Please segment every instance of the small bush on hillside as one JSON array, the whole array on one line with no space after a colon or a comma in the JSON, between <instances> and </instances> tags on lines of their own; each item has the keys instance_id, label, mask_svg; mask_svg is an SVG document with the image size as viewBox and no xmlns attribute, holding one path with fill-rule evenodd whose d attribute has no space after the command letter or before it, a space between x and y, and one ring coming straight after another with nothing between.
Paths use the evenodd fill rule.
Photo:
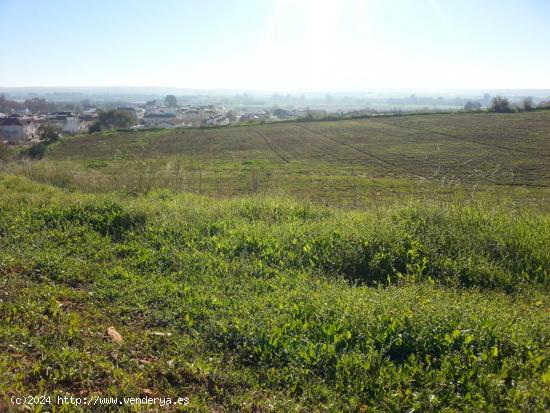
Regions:
<instances>
[{"instance_id":1,"label":"small bush on hillside","mask_svg":"<svg viewBox=\"0 0 550 413\"><path fill-rule=\"evenodd\" d=\"M91 124L88 130L89 134L90 133L100 132L102 130L101 125L99 122L93 122L95 123Z\"/></svg>"},{"instance_id":2,"label":"small bush on hillside","mask_svg":"<svg viewBox=\"0 0 550 413\"><path fill-rule=\"evenodd\" d=\"M34 218L43 223L46 228L64 228L71 224L82 225L86 226L102 235L109 236L116 240L120 240L129 232L143 228L146 221L146 215L139 213L134 213L127 211L119 204L112 202L101 204L77 205L67 208L62 208L54 207L42 210L33 214Z\"/></svg>"},{"instance_id":3,"label":"small bush on hillside","mask_svg":"<svg viewBox=\"0 0 550 413\"><path fill-rule=\"evenodd\" d=\"M39 143L30 147L30 148L23 152L23 157L25 157L36 160L42 159L47 151L47 146L43 143Z\"/></svg>"},{"instance_id":4,"label":"small bush on hillside","mask_svg":"<svg viewBox=\"0 0 550 413\"><path fill-rule=\"evenodd\" d=\"M10 152L7 146L7 145L2 142L0 142L0 161L6 160L9 158L10 154Z\"/></svg>"}]
</instances>

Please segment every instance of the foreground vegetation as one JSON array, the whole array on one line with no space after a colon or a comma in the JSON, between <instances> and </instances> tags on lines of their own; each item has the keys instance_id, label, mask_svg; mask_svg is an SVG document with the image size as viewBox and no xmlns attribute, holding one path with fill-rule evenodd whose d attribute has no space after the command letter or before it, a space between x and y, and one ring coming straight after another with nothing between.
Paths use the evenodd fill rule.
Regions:
<instances>
[{"instance_id":1,"label":"foreground vegetation","mask_svg":"<svg viewBox=\"0 0 550 413\"><path fill-rule=\"evenodd\" d=\"M535 411L550 409L550 267L549 148L550 112L510 114L442 114L325 122L289 123L222 128L127 132L106 131L50 143L39 161L20 160L28 148L0 147L0 411L12 409L11 395L36 395L189 397L188 411L240 412ZM44 406L43 410L74 411L78 406ZM92 410L117 412L121 406L102 405Z\"/></svg>"},{"instance_id":2,"label":"foreground vegetation","mask_svg":"<svg viewBox=\"0 0 550 413\"><path fill-rule=\"evenodd\" d=\"M134 395L189 396L191 411L480 411L546 411L550 400L550 330L549 317L550 219L546 215L500 211L478 205L445 207L414 203L381 211L347 212L267 196L233 200L220 200L159 190L143 195L72 193L4 174L0 179L0 318L0 391L7 407L10 394ZM122 344L113 343L105 333L113 325L125 340Z\"/></svg>"}]
</instances>

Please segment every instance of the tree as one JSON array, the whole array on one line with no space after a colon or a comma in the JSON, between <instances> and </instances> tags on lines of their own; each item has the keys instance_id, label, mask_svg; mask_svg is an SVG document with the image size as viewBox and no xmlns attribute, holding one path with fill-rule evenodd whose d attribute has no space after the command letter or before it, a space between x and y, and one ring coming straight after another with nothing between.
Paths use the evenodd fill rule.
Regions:
<instances>
[{"instance_id":1,"label":"tree","mask_svg":"<svg viewBox=\"0 0 550 413\"><path fill-rule=\"evenodd\" d=\"M3 93L1 96L0 94L0 112L2 112L9 113L11 110L16 109L21 107L21 106L18 102L7 99Z\"/></svg>"},{"instance_id":2,"label":"tree","mask_svg":"<svg viewBox=\"0 0 550 413\"><path fill-rule=\"evenodd\" d=\"M522 106L525 111L531 111L534 109L534 105L533 98L530 96L522 100Z\"/></svg>"},{"instance_id":3,"label":"tree","mask_svg":"<svg viewBox=\"0 0 550 413\"><path fill-rule=\"evenodd\" d=\"M36 113L40 112L45 113L47 113L49 108L48 105L47 101L45 99L41 98L33 97L35 98L25 100L23 104L24 107L29 109L31 112Z\"/></svg>"},{"instance_id":4,"label":"tree","mask_svg":"<svg viewBox=\"0 0 550 413\"><path fill-rule=\"evenodd\" d=\"M273 112L275 116L279 118L280 119L287 119L291 116L291 112L288 110L280 108L276 108Z\"/></svg>"},{"instance_id":5,"label":"tree","mask_svg":"<svg viewBox=\"0 0 550 413\"><path fill-rule=\"evenodd\" d=\"M96 121L89 126L88 131L90 133L100 132L102 128L101 129L101 125L99 121Z\"/></svg>"},{"instance_id":6,"label":"tree","mask_svg":"<svg viewBox=\"0 0 550 413\"><path fill-rule=\"evenodd\" d=\"M167 95L164 100L164 102L165 106L170 107L177 107L177 101L175 96L173 95Z\"/></svg>"},{"instance_id":7,"label":"tree","mask_svg":"<svg viewBox=\"0 0 550 413\"><path fill-rule=\"evenodd\" d=\"M80 104L83 110L86 110L94 108L94 106L90 100L89 99L85 99L81 101Z\"/></svg>"},{"instance_id":8,"label":"tree","mask_svg":"<svg viewBox=\"0 0 550 413\"><path fill-rule=\"evenodd\" d=\"M136 118L127 112L118 110L109 110L107 111L103 111L99 113L98 121L102 128L107 129L119 128L120 129L128 128L136 123Z\"/></svg>"},{"instance_id":9,"label":"tree","mask_svg":"<svg viewBox=\"0 0 550 413\"><path fill-rule=\"evenodd\" d=\"M237 117L234 111L233 110L229 110L226 115L230 122L235 122L237 119Z\"/></svg>"},{"instance_id":10,"label":"tree","mask_svg":"<svg viewBox=\"0 0 550 413\"><path fill-rule=\"evenodd\" d=\"M479 102L475 101L474 101L469 100L465 103L464 108L466 111L476 111L481 109L481 105Z\"/></svg>"},{"instance_id":11,"label":"tree","mask_svg":"<svg viewBox=\"0 0 550 413\"><path fill-rule=\"evenodd\" d=\"M312 110L308 107L307 106L306 111L305 115L299 120L306 121L310 121L314 120L314 115Z\"/></svg>"},{"instance_id":12,"label":"tree","mask_svg":"<svg viewBox=\"0 0 550 413\"><path fill-rule=\"evenodd\" d=\"M492 99L491 110L495 112L502 113L507 113L512 111L509 100L506 98L499 96L496 97Z\"/></svg>"},{"instance_id":13,"label":"tree","mask_svg":"<svg viewBox=\"0 0 550 413\"><path fill-rule=\"evenodd\" d=\"M39 126L37 133L40 141L47 145L51 144L57 141L59 138L60 131L59 128L49 123L46 123Z\"/></svg>"}]
</instances>

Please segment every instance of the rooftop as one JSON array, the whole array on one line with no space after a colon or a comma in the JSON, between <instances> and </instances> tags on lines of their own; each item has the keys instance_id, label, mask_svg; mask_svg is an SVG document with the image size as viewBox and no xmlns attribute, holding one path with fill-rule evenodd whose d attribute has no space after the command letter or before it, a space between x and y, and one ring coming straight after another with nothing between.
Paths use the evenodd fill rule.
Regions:
<instances>
[{"instance_id":1,"label":"rooftop","mask_svg":"<svg viewBox=\"0 0 550 413\"><path fill-rule=\"evenodd\" d=\"M0 126L23 126L27 121L20 119L21 118L10 116L12 117L0 118Z\"/></svg>"}]
</instances>

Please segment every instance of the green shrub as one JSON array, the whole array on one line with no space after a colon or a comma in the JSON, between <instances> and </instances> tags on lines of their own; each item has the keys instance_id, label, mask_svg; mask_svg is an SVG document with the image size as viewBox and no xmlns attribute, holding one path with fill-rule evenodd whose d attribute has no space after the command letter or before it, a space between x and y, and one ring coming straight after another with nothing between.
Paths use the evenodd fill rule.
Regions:
<instances>
[{"instance_id":1,"label":"green shrub","mask_svg":"<svg viewBox=\"0 0 550 413\"><path fill-rule=\"evenodd\" d=\"M0 161L5 161L9 159L10 157L10 151L7 145L2 142L0 142Z\"/></svg>"},{"instance_id":2,"label":"green shrub","mask_svg":"<svg viewBox=\"0 0 550 413\"><path fill-rule=\"evenodd\" d=\"M121 205L111 202L105 203L80 205L75 205L67 207L59 207L43 208L32 213L33 219L41 223L47 228L65 228L71 225L79 225L86 226L102 235L110 236L116 240L120 240L129 232L143 229L146 222L146 215L139 213L127 212Z\"/></svg>"},{"instance_id":3,"label":"green shrub","mask_svg":"<svg viewBox=\"0 0 550 413\"><path fill-rule=\"evenodd\" d=\"M100 132L102 129L101 123L97 121L96 121L89 126L88 131L89 133L93 133Z\"/></svg>"},{"instance_id":4,"label":"green shrub","mask_svg":"<svg viewBox=\"0 0 550 413\"><path fill-rule=\"evenodd\" d=\"M39 160L43 158L47 151L47 146L43 143L39 143L33 145L25 151L22 153L24 157L27 157L31 159Z\"/></svg>"}]
</instances>

